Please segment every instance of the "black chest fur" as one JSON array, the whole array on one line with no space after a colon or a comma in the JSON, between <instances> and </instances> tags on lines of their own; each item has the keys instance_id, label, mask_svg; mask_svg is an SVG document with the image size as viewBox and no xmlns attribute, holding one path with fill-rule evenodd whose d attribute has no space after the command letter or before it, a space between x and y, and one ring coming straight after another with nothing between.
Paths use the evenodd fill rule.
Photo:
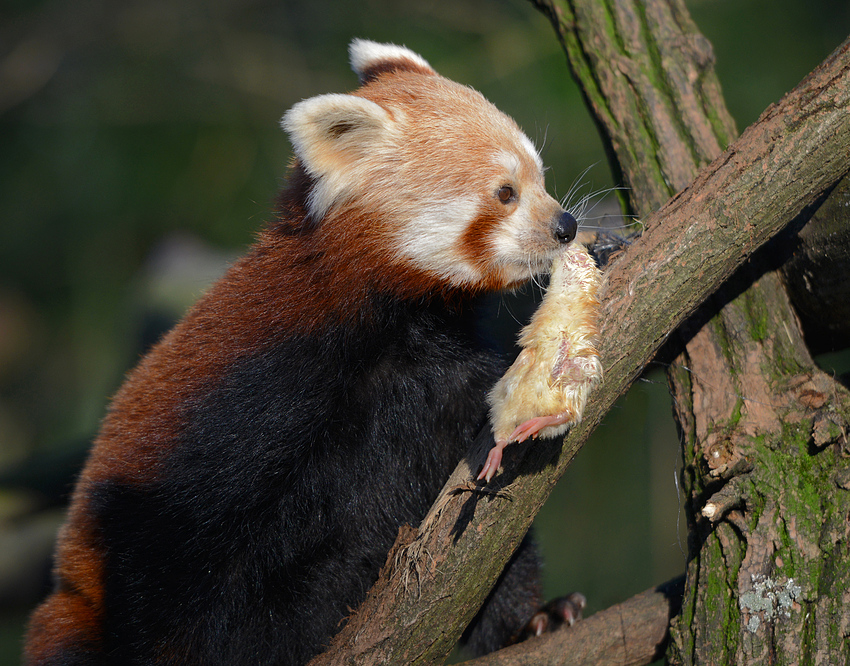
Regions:
<instances>
[{"instance_id":1,"label":"black chest fur","mask_svg":"<svg viewBox=\"0 0 850 666\"><path fill-rule=\"evenodd\" d=\"M91 496L100 516L109 560L107 641L126 664L172 653L175 663L185 663L189 653L200 663L298 663L318 652L373 583L401 524L418 524L447 477L487 419L485 395L498 377L502 363L476 339L471 322L440 305L386 307L362 326L331 326L318 335L286 337L234 363L223 378L192 398L190 416L156 480L133 488L116 482L101 483Z\"/></svg>"}]
</instances>

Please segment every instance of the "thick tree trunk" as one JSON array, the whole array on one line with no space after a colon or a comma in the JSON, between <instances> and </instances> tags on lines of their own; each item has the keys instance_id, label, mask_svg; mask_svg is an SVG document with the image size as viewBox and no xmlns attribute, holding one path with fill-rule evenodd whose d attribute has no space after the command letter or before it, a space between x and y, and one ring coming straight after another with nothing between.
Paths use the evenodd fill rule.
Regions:
<instances>
[{"instance_id":1,"label":"thick tree trunk","mask_svg":"<svg viewBox=\"0 0 850 666\"><path fill-rule=\"evenodd\" d=\"M850 102L850 45L845 45L816 72L699 175L693 184L645 221L647 232L607 271L603 288L601 352L605 364L606 382L593 396L581 425L573 430L563 443L544 441L509 446L505 456L505 473L484 490L469 482L486 454L486 442L462 461L423 524L402 534L376 586L325 654L315 663L433 663L446 655L484 598L541 504L593 427L641 371L671 333L758 247L786 226L850 169L850 118L845 110Z\"/></svg>"},{"instance_id":2,"label":"thick tree trunk","mask_svg":"<svg viewBox=\"0 0 850 666\"><path fill-rule=\"evenodd\" d=\"M787 238L763 250L684 325L679 338L682 351L669 374L683 440L691 535L684 613L675 621L670 660L685 663L845 663L850 651L850 505L847 430L850 423L850 396L845 388L818 370L811 358L776 268L790 255ZM706 161L715 157L734 131L711 69L711 50L679 2L618 0L609 3L575 0L571 2L535 2L551 17L610 148L610 155L629 186L630 205L639 216L654 210ZM847 253L846 244L831 253L819 252L817 239L827 235L817 229L802 232L800 259L811 272ZM847 330L846 299L837 308L813 305L834 340ZM813 275L795 290L801 294L847 294L847 282ZM847 241L846 226L826 232ZM785 274L792 279L803 272L792 267Z\"/></svg>"},{"instance_id":3,"label":"thick tree trunk","mask_svg":"<svg viewBox=\"0 0 850 666\"><path fill-rule=\"evenodd\" d=\"M847 426L850 421L850 393L814 365L778 274L763 270L767 252L763 251L711 300L723 309L714 317L688 338L686 358L670 372L678 416L685 436L685 486L689 489L690 559L683 612L674 625L671 658L678 663L797 663L846 664L850 626L850 509Z\"/></svg>"}]
</instances>

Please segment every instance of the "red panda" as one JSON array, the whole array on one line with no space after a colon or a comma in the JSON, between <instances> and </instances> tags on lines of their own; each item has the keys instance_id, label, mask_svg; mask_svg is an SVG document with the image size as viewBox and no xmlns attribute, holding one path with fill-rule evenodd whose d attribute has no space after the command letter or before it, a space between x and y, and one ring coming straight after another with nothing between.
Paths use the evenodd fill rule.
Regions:
<instances>
[{"instance_id":1,"label":"red panda","mask_svg":"<svg viewBox=\"0 0 850 666\"><path fill-rule=\"evenodd\" d=\"M300 664L319 653L374 581L401 524L419 524L447 477L488 419L488 393L505 369L499 356L482 339L473 317L476 302L483 294L517 286L547 268L576 235L576 220L545 192L541 158L519 127L476 92L439 76L422 57L402 47L354 40L349 55L362 87L349 94L327 94L297 103L282 119L296 155L273 219L250 250L139 363L113 399L76 488L56 549L53 591L32 615L25 650L27 664ZM515 635L541 604L534 545L526 539L464 637L475 652L494 650Z\"/></svg>"}]
</instances>

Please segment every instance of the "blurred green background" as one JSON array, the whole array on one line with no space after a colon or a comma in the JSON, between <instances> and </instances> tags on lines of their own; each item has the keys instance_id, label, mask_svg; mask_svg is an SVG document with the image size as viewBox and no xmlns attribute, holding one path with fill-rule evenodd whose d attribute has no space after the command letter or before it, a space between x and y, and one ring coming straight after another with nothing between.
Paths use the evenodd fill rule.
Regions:
<instances>
[{"instance_id":1,"label":"blurred green background","mask_svg":"<svg viewBox=\"0 0 850 666\"><path fill-rule=\"evenodd\" d=\"M277 122L284 111L301 98L357 86L347 63L347 44L353 36L405 44L423 55L442 74L475 87L513 117L543 149L552 191L561 197L580 179L586 192L612 186L597 131L584 108L550 24L524 0L341 1L185 0L5 0L0 11L0 665L17 664L25 614L46 590L51 547L66 495L111 394L141 353L251 241L266 219L290 157L289 145ZM576 461L536 521L546 564L545 583L548 596L578 589L586 593L593 612L684 571L684 520L677 497L678 445L662 370L650 372L617 406ZM844 0L692 0L688 5L698 25L714 44L718 70L729 106L742 129L828 55L849 33L850 9ZM510 301L504 309L509 317L524 310Z\"/></svg>"}]
</instances>

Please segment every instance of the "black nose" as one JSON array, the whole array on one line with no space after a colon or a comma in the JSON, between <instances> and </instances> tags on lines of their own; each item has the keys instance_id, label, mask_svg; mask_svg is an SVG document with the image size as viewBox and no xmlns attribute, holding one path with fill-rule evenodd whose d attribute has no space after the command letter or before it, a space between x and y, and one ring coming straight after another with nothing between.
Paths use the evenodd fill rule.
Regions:
<instances>
[{"instance_id":1,"label":"black nose","mask_svg":"<svg viewBox=\"0 0 850 666\"><path fill-rule=\"evenodd\" d=\"M578 224L574 217L570 213L565 211L560 216L556 224L554 232L555 236L560 243L565 244L571 242L576 237Z\"/></svg>"}]
</instances>

